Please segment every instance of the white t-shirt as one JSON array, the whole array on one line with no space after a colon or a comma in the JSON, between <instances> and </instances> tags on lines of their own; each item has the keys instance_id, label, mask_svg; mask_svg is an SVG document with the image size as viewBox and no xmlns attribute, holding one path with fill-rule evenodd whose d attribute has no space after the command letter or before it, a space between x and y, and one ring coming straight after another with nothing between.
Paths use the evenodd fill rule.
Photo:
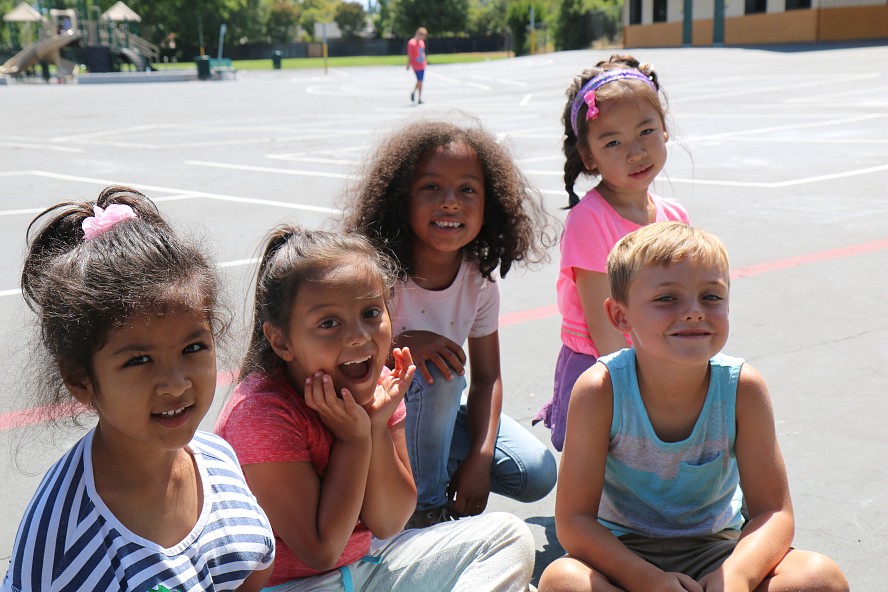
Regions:
<instances>
[{"instance_id":1,"label":"white t-shirt","mask_svg":"<svg viewBox=\"0 0 888 592\"><path fill-rule=\"evenodd\" d=\"M463 261L453 283L443 290L424 290L409 278L396 284L392 309L392 326L394 335L410 330L424 330L445 336L461 346L468 337L477 338L493 334L498 328L500 301L499 285L494 274L493 281L483 278L475 264Z\"/></svg>"}]
</instances>

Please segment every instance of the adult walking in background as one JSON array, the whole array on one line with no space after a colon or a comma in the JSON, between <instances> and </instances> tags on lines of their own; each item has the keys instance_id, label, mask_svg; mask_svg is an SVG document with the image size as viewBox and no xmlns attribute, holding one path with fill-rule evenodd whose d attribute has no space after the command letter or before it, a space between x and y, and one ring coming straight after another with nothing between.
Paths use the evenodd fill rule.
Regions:
<instances>
[{"instance_id":1,"label":"adult walking in background","mask_svg":"<svg viewBox=\"0 0 888 592\"><path fill-rule=\"evenodd\" d=\"M423 103L422 98L422 87L425 70L427 66L427 59L425 41L428 35L428 30L424 27L419 27L414 36L407 42L407 54L408 58L407 69L412 68L416 77L416 84L410 96L412 102Z\"/></svg>"}]
</instances>

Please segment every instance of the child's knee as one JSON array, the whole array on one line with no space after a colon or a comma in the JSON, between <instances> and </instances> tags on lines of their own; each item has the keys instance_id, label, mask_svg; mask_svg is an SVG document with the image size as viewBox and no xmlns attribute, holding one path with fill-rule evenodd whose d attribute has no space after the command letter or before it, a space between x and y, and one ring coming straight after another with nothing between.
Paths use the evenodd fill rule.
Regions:
<instances>
[{"instance_id":1,"label":"child's knee","mask_svg":"<svg viewBox=\"0 0 888 592\"><path fill-rule=\"evenodd\" d=\"M850 587L846 577L836 562L823 554L807 551L792 550L777 571L781 582L780 590L803 590L807 592L848 592Z\"/></svg>"},{"instance_id":2,"label":"child's knee","mask_svg":"<svg viewBox=\"0 0 888 592\"><path fill-rule=\"evenodd\" d=\"M590 567L584 563L571 557L562 557L548 565L541 576L538 588L539 592L580 592L593 590L592 583L595 574Z\"/></svg>"}]
</instances>

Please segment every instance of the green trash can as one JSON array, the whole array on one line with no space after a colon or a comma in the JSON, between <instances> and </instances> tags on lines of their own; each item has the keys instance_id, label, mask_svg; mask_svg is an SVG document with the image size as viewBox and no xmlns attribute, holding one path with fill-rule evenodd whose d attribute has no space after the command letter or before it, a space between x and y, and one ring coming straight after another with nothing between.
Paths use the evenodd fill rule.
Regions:
<instances>
[{"instance_id":1,"label":"green trash can","mask_svg":"<svg viewBox=\"0 0 888 592\"><path fill-rule=\"evenodd\" d=\"M198 80L208 80L212 78L212 74L211 69L210 60L209 56L198 56L194 58L197 66Z\"/></svg>"},{"instance_id":2,"label":"green trash can","mask_svg":"<svg viewBox=\"0 0 888 592\"><path fill-rule=\"evenodd\" d=\"M272 54L273 69L281 69L282 61L282 52L276 49Z\"/></svg>"}]
</instances>

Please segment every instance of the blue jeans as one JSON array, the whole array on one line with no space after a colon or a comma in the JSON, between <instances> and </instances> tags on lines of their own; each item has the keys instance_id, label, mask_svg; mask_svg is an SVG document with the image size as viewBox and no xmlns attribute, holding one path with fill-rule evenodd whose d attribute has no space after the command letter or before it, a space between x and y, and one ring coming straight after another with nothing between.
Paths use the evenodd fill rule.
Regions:
<instances>
[{"instance_id":1,"label":"blue jeans","mask_svg":"<svg viewBox=\"0 0 888 592\"><path fill-rule=\"evenodd\" d=\"M446 490L451 477L460 463L470 452L472 442L468 429L465 404L461 400L467 385L465 377L456 375L448 382L435 366L428 362L427 366L435 381L430 385L418 371L405 397L407 414L405 425L408 453L418 493L417 510L423 510L443 506L448 502ZM522 502L534 502L548 494L556 484L557 464L551 452L528 431L506 415L502 413L491 468L491 491Z\"/></svg>"}]
</instances>

